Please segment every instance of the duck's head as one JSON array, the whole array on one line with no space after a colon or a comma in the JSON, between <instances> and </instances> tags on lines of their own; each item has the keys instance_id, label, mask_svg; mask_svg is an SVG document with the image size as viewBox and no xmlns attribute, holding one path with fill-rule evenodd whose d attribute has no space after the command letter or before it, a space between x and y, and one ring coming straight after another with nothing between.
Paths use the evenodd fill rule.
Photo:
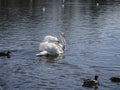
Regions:
<instances>
[{"instance_id":1,"label":"duck's head","mask_svg":"<svg viewBox=\"0 0 120 90\"><path fill-rule=\"evenodd\" d=\"M9 49L7 52L8 56L10 53Z\"/></svg>"},{"instance_id":2,"label":"duck's head","mask_svg":"<svg viewBox=\"0 0 120 90\"><path fill-rule=\"evenodd\" d=\"M95 75L95 80L98 80L98 75Z\"/></svg>"}]
</instances>

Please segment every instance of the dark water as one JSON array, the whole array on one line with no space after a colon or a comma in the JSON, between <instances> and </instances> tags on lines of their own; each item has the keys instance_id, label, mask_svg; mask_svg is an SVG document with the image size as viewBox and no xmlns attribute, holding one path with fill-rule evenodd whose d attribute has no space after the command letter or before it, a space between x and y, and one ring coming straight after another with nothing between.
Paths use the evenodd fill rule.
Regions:
<instances>
[{"instance_id":1,"label":"dark water","mask_svg":"<svg viewBox=\"0 0 120 90\"><path fill-rule=\"evenodd\" d=\"M4 51L9 50L11 51L11 58L4 57L0 57L0 90L95 90L92 88L88 88L82 87L83 79L86 78L90 78L97 74L99 77L100 85L97 90L120 90L120 83L114 83L110 82L109 78L113 76L120 76L120 0L101 0L97 6L97 0L66 0L63 5L63 0L0 0L0 51ZM64 32L66 37L67 45L65 53L63 57L58 57L54 59L52 58L48 59L46 58L39 58L34 55L39 52L38 48L39 44L42 40L45 35L52 35L59 36L59 32Z\"/></svg>"}]
</instances>

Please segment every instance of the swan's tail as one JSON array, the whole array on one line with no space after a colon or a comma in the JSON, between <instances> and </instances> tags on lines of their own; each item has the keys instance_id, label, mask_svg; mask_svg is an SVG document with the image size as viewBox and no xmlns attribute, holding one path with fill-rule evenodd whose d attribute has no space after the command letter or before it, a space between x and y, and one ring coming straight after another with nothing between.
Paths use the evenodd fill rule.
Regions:
<instances>
[{"instance_id":1,"label":"swan's tail","mask_svg":"<svg viewBox=\"0 0 120 90\"><path fill-rule=\"evenodd\" d=\"M48 54L48 52L46 51L42 51L39 53L35 55L38 56L47 56Z\"/></svg>"}]
</instances>

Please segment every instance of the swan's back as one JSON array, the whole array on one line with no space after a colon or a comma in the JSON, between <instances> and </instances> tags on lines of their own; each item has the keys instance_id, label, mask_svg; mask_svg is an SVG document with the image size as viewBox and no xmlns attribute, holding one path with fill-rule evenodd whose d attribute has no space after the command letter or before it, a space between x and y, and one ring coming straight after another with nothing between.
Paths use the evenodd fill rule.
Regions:
<instances>
[{"instance_id":1,"label":"swan's back","mask_svg":"<svg viewBox=\"0 0 120 90\"><path fill-rule=\"evenodd\" d=\"M57 55L62 52L59 51L59 50L58 46L54 43L46 42L42 42L41 44L40 42L39 50L42 51L47 51L49 55Z\"/></svg>"},{"instance_id":2,"label":"swan's back","mask_svg":"<svg viewBox=\"0 0 120 90\"><path fill-rule=\"evenodd\" d=\"M43 41L46 42L46 41L49 42L58 42L59 41L58 38L53 36L48 35L46 36L45 36Z\"/></svg>"}]
</instances>

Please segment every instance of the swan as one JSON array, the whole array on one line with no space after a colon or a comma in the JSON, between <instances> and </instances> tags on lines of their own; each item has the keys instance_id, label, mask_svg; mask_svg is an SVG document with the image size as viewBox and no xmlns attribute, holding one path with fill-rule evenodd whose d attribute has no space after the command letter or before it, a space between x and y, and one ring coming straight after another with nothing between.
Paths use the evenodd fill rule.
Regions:
<instances>
[{"instance_id":1,"label":"swan","mask_svg":"<svg viewBox=\"0 0 120 90\"><path fill-rule=\"evenodd\" d=\"M64 33L61 32L60 35L61 42L59 41L57 37L49 35L45 36L43 40L40 44L39 46L39 50L42 52L39 53L35 55L37 56L48 56L48 55L52 56L56 56L61 54L64 53L66 42L64 37Z\"/></svg>"}]
</instances>

